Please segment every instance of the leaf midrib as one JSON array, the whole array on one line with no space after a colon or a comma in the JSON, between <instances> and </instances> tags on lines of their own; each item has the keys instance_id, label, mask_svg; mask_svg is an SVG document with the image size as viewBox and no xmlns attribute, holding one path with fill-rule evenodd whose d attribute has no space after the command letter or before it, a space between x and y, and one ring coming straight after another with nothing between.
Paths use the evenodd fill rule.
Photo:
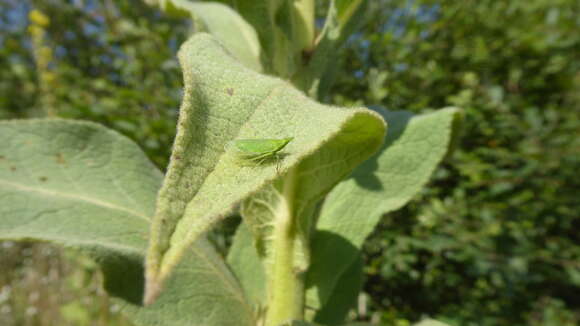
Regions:
<instances>
[{"instance_id":1,"label":"leaf midrib","mask_svg":"<svg viewBox=\"0 0 580 326\"><path fill-rule=\"evenodd\" d=\"M0 185L4 185L15 188L19 191L36 193L54 197L58 197L72 200L84 202L96 206L119 211L127 213L131 216L136 217L145 221L148 223L150 222L150 218L138 212L116 205L112 203L87 197L69 193L65 193L36 187L32 187L0 179Z\"/></svg>"}]
</instances>

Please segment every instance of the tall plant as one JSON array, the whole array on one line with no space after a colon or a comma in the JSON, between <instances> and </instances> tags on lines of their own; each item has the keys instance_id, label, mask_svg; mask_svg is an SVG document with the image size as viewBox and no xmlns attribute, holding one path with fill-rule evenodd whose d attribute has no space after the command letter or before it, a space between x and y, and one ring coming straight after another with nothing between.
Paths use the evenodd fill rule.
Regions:
<instances>
[{"instance_id":1,"label":"tall plant","mask_svg":"<svg viewBox=\"0 0 580 326\"><path fill-rule=\"evenodd\" d=\"M194 35L182 45L179 54L185 85L173 150L165 177L155 168L135 144L110 129L88 122L53 119L0 122L0 133L5 141L0 146L0 239L48 241L83 250L100 264L105 276L105 288L123 307L123 311L139 325L315 325L335 325L343 323L361 288L362 276L361 244L383 215L401 207L418 192L450 148L460 116L458 109L449 108L422 115L379 108L341 108L320 103L329 92L340 47L364 16L366 1L331 0L323 29L315 31L314 0L192 2L184 0L161 0L156 3L169 15L188 15L193 19ZM243 219L226 259L217 254L205 235L217 222L238 209ZM234 145L243 139L253 139L257 147L247 149L270 159L252 163L242 162ZM282 150L261 152L266 139L293 138Z\"/></svg>"}]
</instances>

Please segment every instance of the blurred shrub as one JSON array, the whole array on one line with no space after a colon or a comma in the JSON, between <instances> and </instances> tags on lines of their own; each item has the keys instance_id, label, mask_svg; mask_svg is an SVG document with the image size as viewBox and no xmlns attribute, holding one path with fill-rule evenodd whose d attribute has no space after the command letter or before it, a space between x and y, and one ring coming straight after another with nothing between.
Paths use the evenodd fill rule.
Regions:
<instances>
[{"instance_id":1,"label":"blurred shrub","mask_svg":"<svg viewBox=\"0 0 580 326\"><path fill-rule=\"evenodd\" d=\"M18 1L12 0L0 3L0 28L2 32L0 51L0 63L4 68L0 72L0 118L26 118L44 116L46 110L50 114L65 118L92 120L109 126L137 141L160 168L165 168L173 139L176 118L180 101L182 78L175 54L178 47L188 35L189 27L186 20L181 21L168 19L157 10L149 7L143 1L58 1L38 0Z\"/></svg>"},{"instance_id":2,"label":"blurred shrub","mask_svg":"<svg viewBox=\"0 0 580 326\"><path fill-rule=\"evenodd\" d=\"M453 105L465 108L466 122L459 149L444 168L437 171L430 187L406 209L386 217L367 245L368 275L366 290L373 298L385 321L416 320L424 312L458 325L578 325L580 321L580 234L576 231L580 225L580 176L577 171L580 164L580 37L579 2L572 0L484 1L416 1L393 0L374 2L373 16L363 33L349 44L345 62L346 68L336 86L334 101L343 104L381 104L391 109L421 110Z\"/></svg>"},{"instance_id":3,"label":"blurred shrub","mask_svg":"<svg viewBox=\"0 0 580 326\"><path fill-rule=\"evenodd\" d=\"M176 118L181 97L182 76L174 53L187 35L189 27L186 21L170 20L140 1L127 1L8 0L0 2L0 112L0 119L42 117L48 115L68 118L90 120L104 124L128 136L140 144L154 162L162 169L166 166L174 134ZM81 256L67 252L64 256L49 245L10 243L0 244L0 259L2 266L0 277L0 325L13 326L77 325L114 326L131 325L118 314L119 307L111 303L101 287L101 278L94 265Z\"/></svg>"}]
</instances>

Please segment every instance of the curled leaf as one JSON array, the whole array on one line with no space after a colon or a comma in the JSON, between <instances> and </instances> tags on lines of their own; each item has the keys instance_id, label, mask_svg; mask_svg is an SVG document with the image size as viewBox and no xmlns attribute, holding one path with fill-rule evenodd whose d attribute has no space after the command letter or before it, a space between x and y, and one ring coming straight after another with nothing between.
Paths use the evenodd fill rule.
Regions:
<instances>
[{"instance_id":1,"label":"curled leaf","mask_svg":"<svg viewBox=\"0 0 580 326\"><path fill-rule=\"evenodd\" d=\"M162 287L162 282L170 273L188 247L215 223L226 215L245 198L261 189L293 168L298 168L297 178L311 183L299 183L298 193L308 200L319 199L353 168L380 147L385 131L385 123L379 115L365 108L348 109L329 106L312 101L285 81L256 73L241 65L213 38L206 34L196 34L182 46L178 56L184 72L185 86L177 133L167 174L158 196L156 212L152 225L146 277L147 281L146 302L151 303ZM236 163L236 154L225 145L235 139L278 139L287 137L295 137L284 149L284 155L275 165L243 166ZM314 182L318 177L325 182Z\"/></svg>"}]
</instances>

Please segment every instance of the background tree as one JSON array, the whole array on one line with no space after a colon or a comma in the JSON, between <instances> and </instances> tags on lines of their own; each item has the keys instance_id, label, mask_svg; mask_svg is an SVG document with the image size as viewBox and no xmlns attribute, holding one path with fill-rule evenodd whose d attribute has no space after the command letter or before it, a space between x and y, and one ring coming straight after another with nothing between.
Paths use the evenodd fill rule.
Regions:
<instances>
[{"instance_id":1,"label":"background tree","mask_svg":"<svg viewBox=\"0 0 580 326\"><path fill-rule=\"evenodd\" d=\"M577 136L580 108L580 80L578 3L574 1L535 1L379 1L360 39L350 43L333 100L338 103L378 103L392 109L422 110L426 107L459 106L466 110L464 135L450 164L437 172L434 182L414 204L384 219L382 231L377 231L367 246L367 257L374 267L368 271L367 290L386 320L415 319L421 310L448 317L459 325L577 325L579 307L574 298L580 289L580 239L574 230L580 223L578 215L580 179L575 171L580 159L580 140Z\"/></svg>"}]
</instances>

